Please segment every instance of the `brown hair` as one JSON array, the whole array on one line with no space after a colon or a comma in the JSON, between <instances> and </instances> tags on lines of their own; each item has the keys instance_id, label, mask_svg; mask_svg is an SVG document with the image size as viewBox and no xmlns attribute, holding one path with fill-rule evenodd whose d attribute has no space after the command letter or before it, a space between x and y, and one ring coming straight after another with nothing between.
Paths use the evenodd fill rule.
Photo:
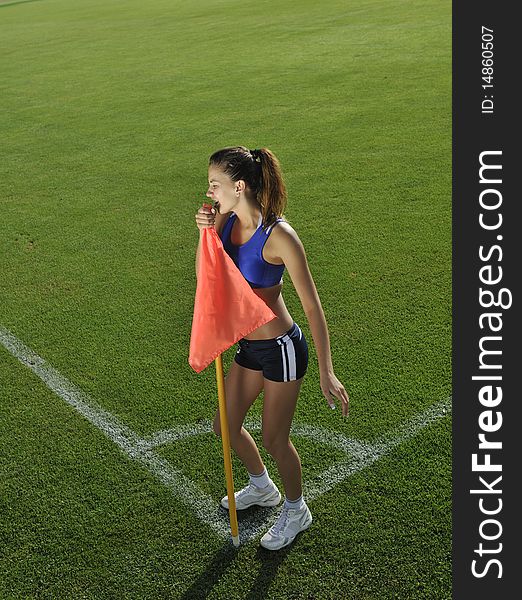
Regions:
<instances>
[{"instance_id":1,"label":"brown hair","mask_svg":"<svg viewBox=\"0 0 522 600\"><path fill-rule=\"evenodd\" d=\"M255 149L251 151L243 146L224 148L213 153L209 159L209 166L214 166L230 177L233 181L244 180L252 195L254 200L261 209L263 226L267 227L276 221L277 216L287 219L284 215L287 199L287 194L279 161L275 155L267 148Z\"/></svg>"}]
</instances>

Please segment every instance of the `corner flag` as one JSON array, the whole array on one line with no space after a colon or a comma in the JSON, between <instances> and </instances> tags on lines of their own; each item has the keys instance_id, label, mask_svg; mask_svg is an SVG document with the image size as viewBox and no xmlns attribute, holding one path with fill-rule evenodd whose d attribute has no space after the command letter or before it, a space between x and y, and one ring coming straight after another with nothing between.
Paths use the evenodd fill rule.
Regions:
<instances>
[{"instance_id":1,"label":"corner flag","mask_svg":"<svg viewBox=\"0 0 522 600\"><path fill-rule=\"evenodd\" d=\"M198 267L198 273L190 344L189 363L198 374L204 369L219 355L228 349L240 339L266 323L276 318L275 314L262 299L255 294L246 280L226 251L214 227L203 228Z\"/></svg>"},{"instance_id":2,"label":"corner flag","mask_svg":"<svg viewBox=\"0 0 522 600\"><path fill-rule=\"evenodd\" d=\"M234 546L239 546L239 537L230 451L229 431L226 407L225 386L221 354L240 339L277 316L262 299L253 292L245 278L225 251L222 243L214 227L207 227L202 230L202 236L197 271L197 283L189 353L189 364L198 373L205 369L215 358L222 443L232 538Z\"/></svg>"}]
</instances>

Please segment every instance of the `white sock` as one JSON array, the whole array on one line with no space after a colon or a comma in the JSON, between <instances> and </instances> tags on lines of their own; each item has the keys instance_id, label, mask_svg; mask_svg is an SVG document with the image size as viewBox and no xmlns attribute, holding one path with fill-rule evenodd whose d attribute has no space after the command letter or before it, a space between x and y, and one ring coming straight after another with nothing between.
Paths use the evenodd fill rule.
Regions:
<instances>
[{"instance_id":1,"label":"white sock","mask_svg":"<svg viewBox=\"0 0 522 600\"><path fill-rule=\"evenodd\" d=\"M299 509L303 507L304 503L303 495L301 493L301 496L297 499L293 501L288 500L288 499L285 495L285 498L284 507L294 509Z\"/></svg>"},{"instance_id":2,"label":"white sock","mask_svg":"<svg viewBox=\"0 0 522 600\"><path fill-rule=\"evenodd\" d=\"M260 475L254 475L249 473L250 480L253 484L259 488L263 488L269 485L271 481L266 468L264 470Z\"/></svg>"}]
</instances>

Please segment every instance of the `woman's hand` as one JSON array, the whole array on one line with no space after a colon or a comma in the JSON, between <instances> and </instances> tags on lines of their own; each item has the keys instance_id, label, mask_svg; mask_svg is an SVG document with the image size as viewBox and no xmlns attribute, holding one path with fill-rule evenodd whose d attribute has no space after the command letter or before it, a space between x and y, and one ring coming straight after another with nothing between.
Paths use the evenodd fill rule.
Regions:
<instances>
[{"instance_id":1,"label":"woman's hand","mask_svg":"<svg viewBox=\"0 0 522 600\"><path fill-rule=\"evenodd\" d=\"M342 406L342 413L344 417L348 417L349 411L349 397L344 387L332 371L324 375L321 375L320 382L322 391L327 400L329 405L332 409L335 408L332 397L333 396L341 400Z\"/></svg>"},{"instance_id":2,"label":"woman's hand","mask_svg":"<svg viewBox=\"0 0 522 600\"><path fill-rule=\"evenodd\" d=\"M210 227L214 227L216 215L216 208L209 208L209 204L204 204L198 211L195 216L198 229L202 232L206 228Z\"/></svg>"}]
</instances>

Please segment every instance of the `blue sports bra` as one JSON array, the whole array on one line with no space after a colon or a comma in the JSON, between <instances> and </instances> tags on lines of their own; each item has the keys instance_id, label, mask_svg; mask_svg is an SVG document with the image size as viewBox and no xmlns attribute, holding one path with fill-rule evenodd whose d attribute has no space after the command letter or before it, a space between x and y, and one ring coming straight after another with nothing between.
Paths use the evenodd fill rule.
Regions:
<instances>
[{"instance_id":1,"label":"blue sports bra","mask_svg":"<svg viewBox=\"0 0 522 600\"><path fill-rule=\"evenodd\" d=\"M262 253L263 248L268 238L275 223L270 226L266 229L262 227L262 215L260 215L257 229L250 239L244 244L237 246L231 242L231 232L233 224L237 218L236 214L232 212L225 224L220 235L224 248L236 265L252 288L263 288L272 286L282 282L282 275L285 268L284 264L278 265L268 262L263 258ZM277 218L276 223L285 219Z\"/></svg>"}]
</instances>

